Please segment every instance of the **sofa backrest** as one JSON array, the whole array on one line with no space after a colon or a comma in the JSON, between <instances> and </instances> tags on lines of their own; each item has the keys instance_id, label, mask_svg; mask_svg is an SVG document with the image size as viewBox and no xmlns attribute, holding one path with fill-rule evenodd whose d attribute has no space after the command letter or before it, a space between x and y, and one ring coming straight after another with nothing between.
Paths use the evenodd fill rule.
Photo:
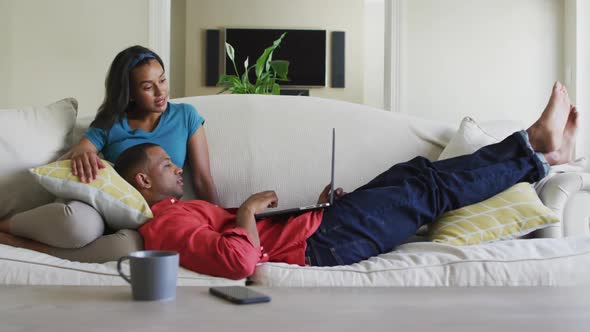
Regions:
<instances>
[{"instance_id":1,"label":"sofa backrest","mask_svg":"<svg viewBox=\"0 0 590 332\"><path fill-rule=\"evenodd\" d=\"M212 175L218 189L222 206L237 207L252 193L267 190L276 190L279 197L279 207L290 207L315 203L321 191L330 181L331 139L331 128L336 128L336 157L335 184L350 192L365 183L394 164L421 155L431 159L436 159L453 134L456 128L394 112L390 112L358 104L312 97L244 95L216 95L176 99L171 102L192 104L205 119L205 127L209 148ZM190 170L185 171L185 198L194 198L194 192L187 177Z\"/></svg>"}]
</instances>

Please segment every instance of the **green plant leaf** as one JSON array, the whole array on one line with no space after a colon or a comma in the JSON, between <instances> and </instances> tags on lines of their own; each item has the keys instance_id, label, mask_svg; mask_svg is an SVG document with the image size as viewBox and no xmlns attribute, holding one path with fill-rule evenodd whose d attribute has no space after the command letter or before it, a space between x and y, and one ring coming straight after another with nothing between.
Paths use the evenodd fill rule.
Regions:
<instances>
[{"instance_id":1,"label":"green plant leaf","mask_svg":"<svg viewBox=\"0 0 590 332\"><path fill-rule=\"evenodd\" d=\"M274 48L278 47L287 33L285 31L278 39L273 42L273 46Z\"/></svg>"},{"instance_id":2,"label":"green plant leaf","mask_svg":"<svg viewBox=\"0 0 590 332\"><path fill-rule=\"evenodd\" d=\"M241 86L236 86L232 88L232 93L237 94L247 94L248 92L246 88L244 86L240 85Z\"/></svg>"},{"instance_id":3,"label":"green plant leaf","mask_svg":"<svg viewBox=\"0 0 590 332\"><path fill-rule=\"evenodd\" d=\"M276 60L270 62L270 65L275 73L277 77L283 80L288 80L287 76L288 72L289 62L284 60Z\"/></svg>"},{"instance_id":4,"label":"green plant leaf","mask_svg":"<svg viewBox=\"0 0 590 332\"><path fill-rule=\"evenodd\" d=\"M265 71L265 72L262 73L260 77L257 78L256 83L258 85L262 85L266 84L266 82L270 76L270 73Z\"/></svg>"},{"instance_id":5,"label":"green plant leaf","mask_svg":"<svg viewBox=\"0 0 590 332\"><path fill-rule=\"evenodd\" d=\"M277 83L273 84L272 89L272 94L275 95L279 95L280 93L280 87Z\"/></svg>"},{"instance_id":6,"label":"green plant leaf","mask_svg":"<svg viewBox=\"0 0 590 332\"><path fill-rule=\"evenodd\" d=\"M266 66L266 64L269 55L273 50L272 46L268 48L266 48L262 55L257 59L255 67L256 73L257 78L259 78L262 74Z\"/></svg>"},{"instance_id":7,"label":"green plant leaf","mask_svg":"<svg viewBox=\"0 0 590 332\"><path fill-rule=\"evenodd\" d=\"M235 75L228 75L222 74L224 75L221 75L217 83L217 86L231 86L237 84L241 84L240 79Z\"/></svg>"},{"instance_id":8,"label":"green plant leaf","mask_svg":"<svg viewBox=\"0 0 590 332\"><path fill-rule=\"evenodd\" d=\"M274 51L280 44L286 33L283 33L279 38L274 41L272 46L266 48L262 55L257 59L256 64L256 77L260 77L264 69L268 71L270 67L269 63L272 58L272 54Z\"/></svg>"},{"instance_id":9,"label":"green plant leaf","mask_svg":"<svg viewBox=\"0 0 590 332\"><path fill-rule=\"evenodd\" d=\"M279 46L286 34L286 32L279 37L279 38L273 42L273 51L270 53L266 63L266 68L267 72L269 69L270 71L271 65L270 63L272 62L274 50L279 47Z\"/></svg>"},{"instance_id":10,"label":"green plant leaf","mask_svg":"<svg viewBox=\"0 0 590 332\"><path fill-rule=\"evenodd\" d=\"M269 71L271 67L270 64L272 62L273 54L274 51L270 53L265 65L265 66L266 71Z\"/></svg>"},{"instance_id":11,"label":"green plant leaf","mask_svg":"<svg viewBox=\"0 0 590 332\"><path fill-rule=\"evenodd\" d=\"M250 94L254 93L255 89L255 85L251 84L253 83L248 82L246 86L247 93L251 93Z\"/></svg>"},{"instance_id":12,"label":"green plant leaf","mask_svg":"<svg viewBox=\"0 0 590 332\"><path fill-rule=\"evenodd\" d=\"M266 87L269 74L268 72L263 72L261 76L257 78L254 84L255 88L261 87L257 90L254 90L253 93L260 93L261 90L260 89L266 90ZM259 92L254 92L254 91L258 91Z\"/></svg>"}]
</instances>

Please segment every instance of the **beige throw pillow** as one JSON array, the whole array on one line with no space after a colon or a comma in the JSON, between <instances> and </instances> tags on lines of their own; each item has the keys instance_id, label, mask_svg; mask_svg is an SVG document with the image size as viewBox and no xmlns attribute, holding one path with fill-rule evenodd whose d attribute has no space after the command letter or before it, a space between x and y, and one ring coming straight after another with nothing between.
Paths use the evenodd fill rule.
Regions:
<instances>
[{"instance_id":1,"label":"beige throw pillow","mask_svg":"<svg viewBox=\"0 0 590 332\"><path fill-rule=\"evenodd\" d=\"M55 198L39 185L28 172L29 168L55 160L71 145L71 135L76 119L78 102L72 98L67 98L43 107L32 107L17 109L0 109L0 218L9 215L23 211L51 202Z\"/></svg>"}]
</instances>

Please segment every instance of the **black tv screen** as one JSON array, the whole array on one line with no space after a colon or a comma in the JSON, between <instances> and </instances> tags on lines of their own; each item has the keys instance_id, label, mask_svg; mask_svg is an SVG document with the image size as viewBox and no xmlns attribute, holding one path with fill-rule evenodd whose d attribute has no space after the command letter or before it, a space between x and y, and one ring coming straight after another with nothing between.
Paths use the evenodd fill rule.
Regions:
<instances>
[{"instance_id":1,"label":"black tv screen","mask_svg":"<svg viewBox=\"0 0 590 332\"><path fill-rule=\"evenodd\" d=\"M249 66L255 65L257 59L264 51L268 47L285 32L287 33L279 46L273 53L273 60L289 60L289 71L288 75L289 81L285 82L277 82L282 86L325 86L326 66L326 30L278 29L237 29L231 28L225 30L225 41L232 45L235 51L235 61L240 76L244 71L244 61L249 57ZM236 74L232 62L226 54L225 68L226 74ZM255 72L250 71L250 81L255 82Z\"/></svg>"}]
</instances>

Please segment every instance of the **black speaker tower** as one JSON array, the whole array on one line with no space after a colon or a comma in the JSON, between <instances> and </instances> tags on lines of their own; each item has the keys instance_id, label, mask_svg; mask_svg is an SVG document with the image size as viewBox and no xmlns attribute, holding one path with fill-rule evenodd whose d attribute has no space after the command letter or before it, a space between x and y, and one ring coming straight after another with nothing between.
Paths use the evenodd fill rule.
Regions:
<instances>
[{"instance_id":1,"label":"black speaker tower","mask_svg":"<svg viewBox=\"0 0 590 332\"><path fill-rule=\"evenodd\" d=\"M345 88L345 32L341 31L333 31L331 37L331 88Z\"/></svg>"},{"instance_id":2,"label":"black speaker tower","mask_svg":"<svg viewBox=\"0 0 590 332\"><path fill-rule=\"evenodd\" d=\"M206 86L216 86L219 79L220 65L220 30L207 29L206 32L206 45L205 49L206 53Z\"/></svg>"}]
</instances>

